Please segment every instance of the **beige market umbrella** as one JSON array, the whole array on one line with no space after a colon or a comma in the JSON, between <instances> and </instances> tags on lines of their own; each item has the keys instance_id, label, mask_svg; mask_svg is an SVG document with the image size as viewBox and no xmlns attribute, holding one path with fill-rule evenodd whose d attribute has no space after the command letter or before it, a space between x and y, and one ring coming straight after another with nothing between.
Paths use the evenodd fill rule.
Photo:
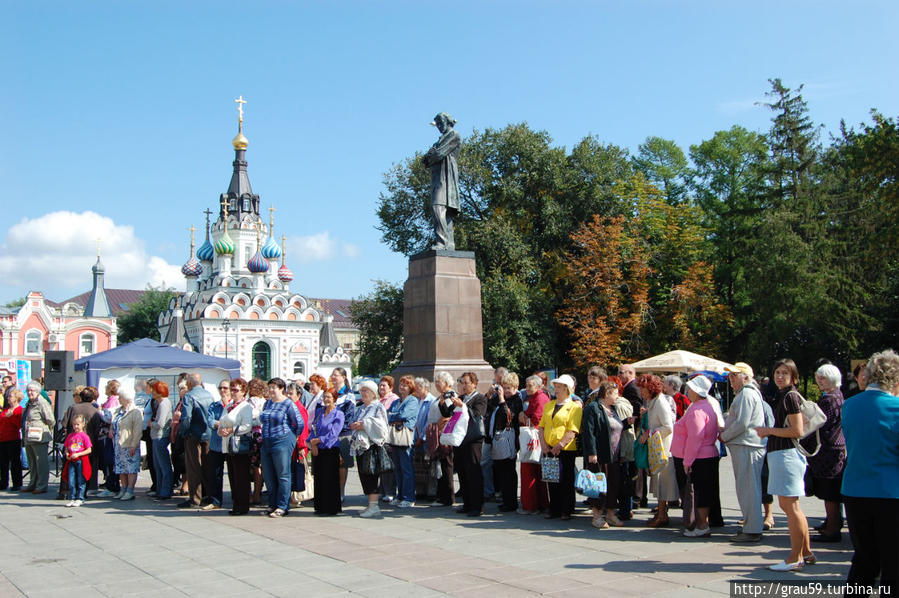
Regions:
<instances>
[{"instance_id":1,"label":"beige market umbrella","mask_svg":"<svg viewBox=\"0 0 899 598\"><path fill-rule=\"evenodd\" d=\"M665 372L688 373L698 371L712 371L720 373L724 371L724 367L731 364L687 351L683 350L674 350L642 360L633 364L636 373L657 372Z\"/></svg>"}]
</instances>

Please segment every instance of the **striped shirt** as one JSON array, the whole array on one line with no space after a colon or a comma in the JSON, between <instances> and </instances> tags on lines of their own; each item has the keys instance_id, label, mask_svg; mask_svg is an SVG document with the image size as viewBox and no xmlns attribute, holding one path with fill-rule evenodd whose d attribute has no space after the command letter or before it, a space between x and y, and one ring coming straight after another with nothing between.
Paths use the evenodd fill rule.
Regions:
<instances>
[{"instance_id":1,"label":"striped shirt","mask_svg":"<svg viewBox=\"0 0 899 598\"><path fill-rule=\"evenodd\" d=\"M303 420L295 404L290 399L279 402L266 401L259 418L262 424L262 433L263 439L278 439L290 433L296 436L300 434L304 428Z\"/></svg>"}]
</instances>

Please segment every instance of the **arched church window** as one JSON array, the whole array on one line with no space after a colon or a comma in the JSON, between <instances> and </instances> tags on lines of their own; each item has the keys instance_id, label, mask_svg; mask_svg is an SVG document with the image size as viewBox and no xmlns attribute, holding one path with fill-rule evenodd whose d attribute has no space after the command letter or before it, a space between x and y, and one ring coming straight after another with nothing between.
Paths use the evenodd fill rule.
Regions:
<instances>
[{"instance_id":1,"label":"arched church window","mask_svg":"<svg viewBox=\"0 0 899 598\"><path fill-rule=\"evenodd\" d=\"M271 348L265 341L259 341L252 347L252 354L253 376L266 381L271 378Z\"/></svg>"},{"instance_id":2,"label":"arched church window","mask_svg":"<svg viewBox=\"0 0 899 598\"><path fill-rule=\"evenodd\" d=\"M301 361L294 362L293 371L294 375L305 375L305 363Z\"/></svg>"}]
</instances>

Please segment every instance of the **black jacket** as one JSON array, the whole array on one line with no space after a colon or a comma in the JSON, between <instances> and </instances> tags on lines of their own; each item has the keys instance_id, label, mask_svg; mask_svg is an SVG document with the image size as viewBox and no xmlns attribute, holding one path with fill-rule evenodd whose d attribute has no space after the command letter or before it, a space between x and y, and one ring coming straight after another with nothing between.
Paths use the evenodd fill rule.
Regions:
<instances>
[{"instance_id":1,"label":"black jacket","mask_svg":"<svg viewBox=\"0 0 899 598\"><path fill-rule=\"evenodd\" d=\"M598 400L594 400L585 407L583 412L580 433L584 459L591 455L597 455L599 464L606 464L611 462L612 458L610 427L607 413Z\"/></svg>"}]
</instances>

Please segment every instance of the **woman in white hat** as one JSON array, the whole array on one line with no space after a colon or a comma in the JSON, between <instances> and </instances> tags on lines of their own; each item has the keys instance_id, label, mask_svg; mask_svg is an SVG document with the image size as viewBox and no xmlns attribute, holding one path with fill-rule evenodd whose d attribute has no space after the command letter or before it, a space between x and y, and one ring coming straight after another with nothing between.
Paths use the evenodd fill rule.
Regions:
<instances>
[{"instance_id":1,"label":"woman in white hat","mask_svg":"<svg viewBox=\"0 0 899 598\"><path fill-rule=\"evenodd\" d=\"M687 395L690 401L690 406L682 418L675 423L671 448L684 511L684 535L688 537L705 537L710 535L709 512L715 501L717 473L720 455L716 443L719 431L717 413L708 395L713 383L707 378L701 375L693 378L687 384ZM695 513L695 527L691 525Z\"/></svg>"},{"instance_id":2,"label":"woman in white hat","mask_svg":"<svg viewBox=\"0 0 899 598\"><path fill-rule=\"evenodd\" d=\"M556 397L546 405L539 426L543 455L559 457L560 471L559 482L548 482L549 496L549 509L545 517L549 519L553 518L570 519L575 507L574 479L575 475L575 461L577 450L575 439L580 429L582 414L581 404L571 399L575 386L574 379L569 375L565 374L551 381Z\"/></svg>"}]
</instances>

